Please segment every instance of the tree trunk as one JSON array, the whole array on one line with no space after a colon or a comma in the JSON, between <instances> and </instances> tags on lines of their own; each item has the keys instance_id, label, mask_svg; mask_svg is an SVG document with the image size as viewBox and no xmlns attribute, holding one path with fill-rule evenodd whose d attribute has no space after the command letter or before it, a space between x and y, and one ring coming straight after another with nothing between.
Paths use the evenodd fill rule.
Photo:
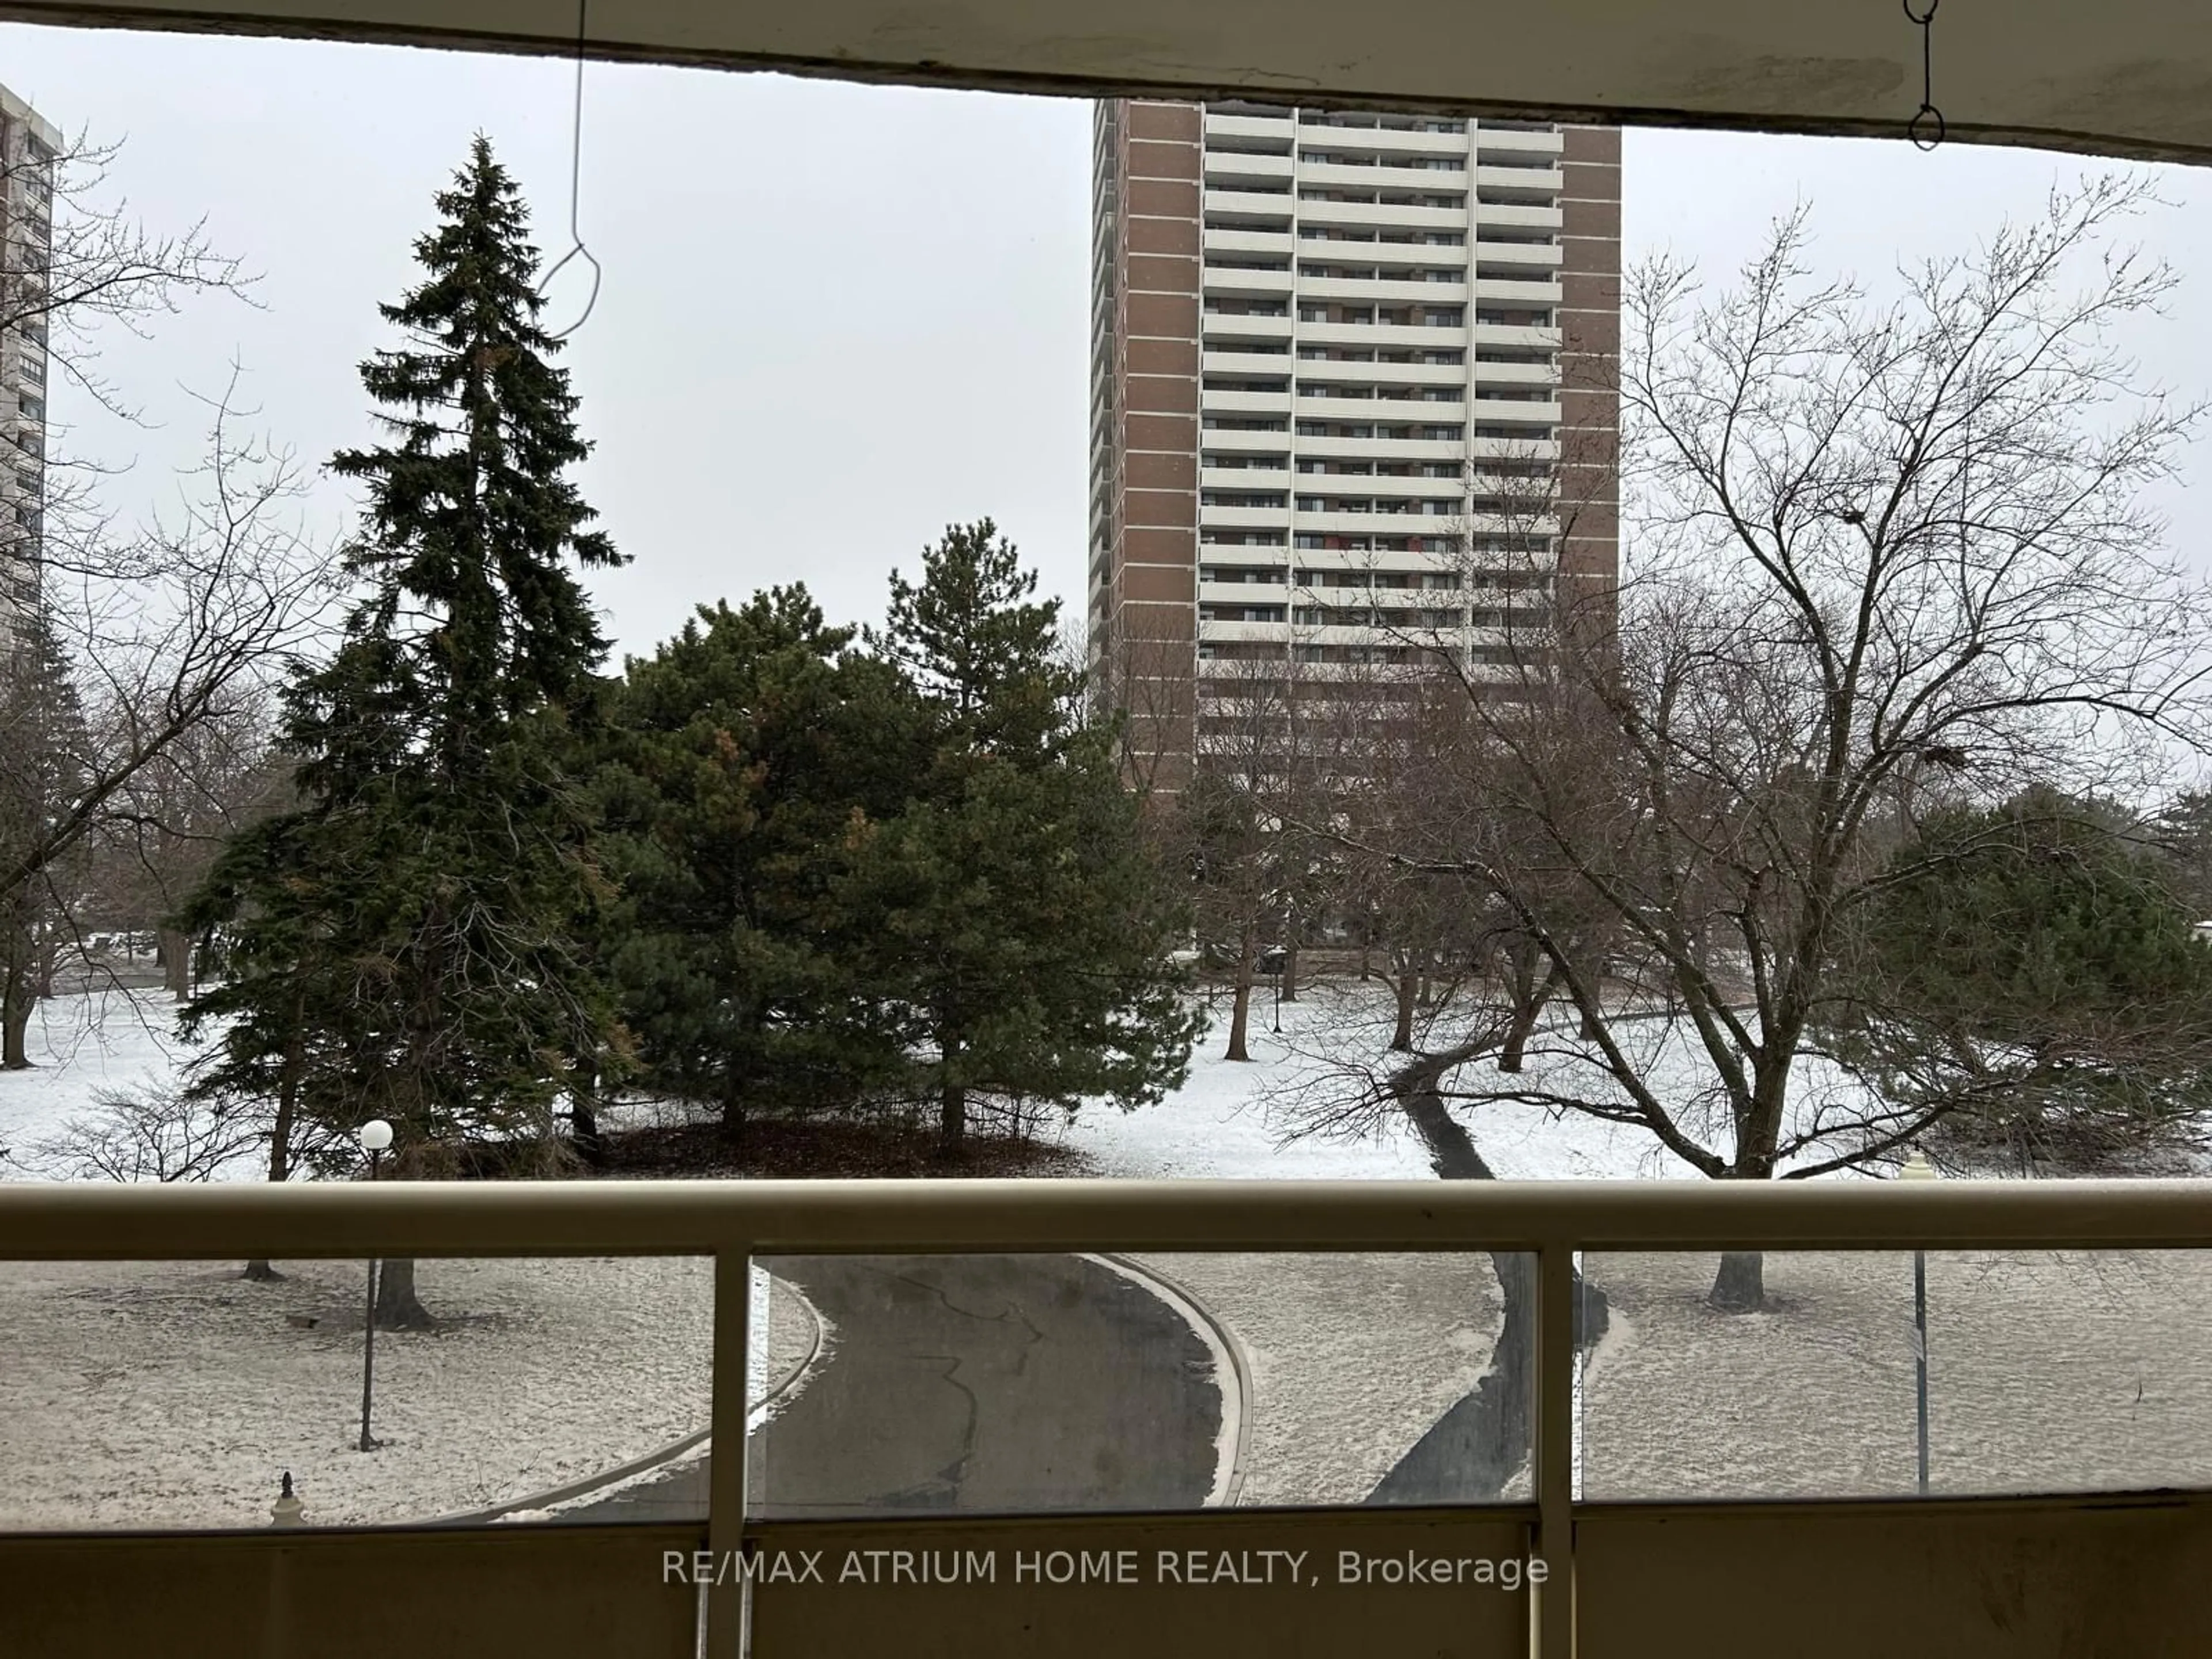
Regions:
<instances>
[{"instance_id":1,"label":"tree trunk","mask_svg":"<svg viewBox=\"0 0 2212 1659\"><path fill-rule=\"evenodd\" d=\"M427 1329L434 1328L435 1322L421 1303L416 1291L416 1261L411 1258L383 1260L379 1266L374 1322L379 1329Z\"/></svg>"},{"instance_id":2,"label":"tree trunk","mask_svg":"<svg viewBox=\"0 0 2212 1659\"><path fill-rule=\"evenodd\" d=\"M1539 1006L1531 1002L1516 1005L1502 1047L1498 1068L1501 1073L1518 1074L1522 1071L1528 1039L1534 1030L1540 1012Z\"/></svg>"},{"instance_id":3,"label":"tree trunk","mask_svg":"<svg viewBox=\"0 0 2212 1659\"><path fill-rule=\"evenodd\" d=\"M1532 969L1524 972L1517 963L1510 975L1513 1000L1512 1018L1501 1050L1498 1069L1501 1073L1518 1074L1523 1068L1526 1045L1557 987L1558 976L1556 967L1538 981Z\"/></svg>"},{"instance_id":4,"label":"tree trunk","mask_svg":"<svg viewBox=\"0 0 2212 1659\"><path fill-rule=\"evenodd\" d=\"M1254 977L1255 950L1253 936L1248 930L1242 938L1235 973L1231 1024L1225 1060L1236 1062L1248 1062L1251 1060L1248 1044L1249 1011Z\"/></svg>"},{"instance_id":5,"label":"tree trunk","mask_svg":"<svg viewBox=\"0 0 2212 1659\"><path fill-rule=\"evenodd\" d=\"M1730 1313L1761 1312L1766 1307L1763 1283L1763 1254L1757 1252L1728 1252L1721 1255L1718 1269L1707 1300L1717 1310Z\"/></svg>"},{"instance_id":6,"label":"tree trunk","mask_svg":"<svg viewBox=\"0 0 2212 1659\"><path fill-rule=\"evenodd\" d=\"M939 1100L939 1154L948 1158L959 1156L964 1149L966 1119L964 1086L948 1079L942 1086Z\"/></svg>"},{"instance_id":7,"label":"tree trunk","mask_svg":"<svg viewBox=\"0 0 2212 1659\"><path fill-rule=\"evenodd\" d=\"M160 956L164 973L164 987L179 1001L188 1000L191 994L191 954L190 936L181 933L165 929L160 932Z\"/></svg>"},{"instance_id":8,"label":"tree trunk","mask_svg":"<svg viewBox=\"0 0 2212 1659\"><path fill-rule=\"evenodd\" d=\"M1396 986L1396 1024L1390 1047L1393 1051L1411 1052L1413 1047L1413 1027L1418 1000L1419 975L1409 969L1398 976Z\"/></svg>"},{"instance_id":9,"label":"tree trunk","mask_svg":"<svg viewBox=\"0 0 2212 1659\"><path fill-rule=\"evenodd\" d=\"M588 1168L603 1168L605 1163L605 1143L597 1122L596 1111L586 1097L579 1096L574 1099L572 1106L572 1139L578 1155Z\"/></svg>"},{"instance_id":10,"label":"tree trunk","mask_svg":"<svg viewBox=\"0 0 2212 1659\"><path fill-rule=\"evenodd\" d=\"M0 1070L27 1069L27 1024L36 1000L33 979L35 947L32 927L33 912L28 889L18 890L8 908L4 963L0 968Z\"/></svg>"},{"instance_id":11,"label":"tree trunk","mask_svg":"<svg viewBox=\"0 0 2212 1659\"><path fill-rule=\"evenodd\" d=\"M271 1132L269 1181L279 1184L289 1177L289 1139L295 1121L304 1037L299 1028L301 1014L295 1003L293 1032L285 1052L276 1113ZM241 1277L251 1281L267 1282L283 1279L269 1260L258 1258L247 1261Z\"/></svg>"},{"instance_id":12,"label":"tree trunk","mask_svg":"<svg viewBox=\"0 0 2212 1659\"><path fill-rule=\"evenodd\" d=\"M940 1159L953 1159L964 1153L967 1130L966 1086L958 1066L963 1048L959 1035L947 1024L939 1025L937 1035L940 1060L939 1097L939 1136L936 1153Z\"/></svg>"}]
</instances>

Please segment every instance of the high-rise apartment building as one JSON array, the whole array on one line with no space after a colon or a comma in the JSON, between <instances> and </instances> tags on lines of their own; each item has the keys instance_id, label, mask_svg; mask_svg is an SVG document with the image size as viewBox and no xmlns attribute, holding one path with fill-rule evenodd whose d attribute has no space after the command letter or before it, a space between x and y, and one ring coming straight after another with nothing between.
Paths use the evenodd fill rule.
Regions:
<instances>
[{"instance_id":1,"label":"high-rise apartment building","mask_svg":"<svg viewBox=\"0 0 2212 1659\"><path fill-rule=\"evenodd\" d=\"M1473 668L1503 659L1514 605L1607 584L1617 570L1620 143L1618 130L1272 106L1117 100L1097 106L1089 632L1158 781L1170 787L1203 750L1209 695L1285 662L1308 683L1448 649Z\"/></svg>"},{"instance_id":2,"label":"high-rise apartment building","mask_svg":"<svg viewBox=\"0 0 2212 1659\"><path fill-rule=\"evenodd\" d=\"M54 162L63 138L58 131L21 99L0 87L0 620L36 602L38 581L37 544L42 531L47 415L48 336L46 313L52 264L52 222Z\"/></svg>"}]
</instances>

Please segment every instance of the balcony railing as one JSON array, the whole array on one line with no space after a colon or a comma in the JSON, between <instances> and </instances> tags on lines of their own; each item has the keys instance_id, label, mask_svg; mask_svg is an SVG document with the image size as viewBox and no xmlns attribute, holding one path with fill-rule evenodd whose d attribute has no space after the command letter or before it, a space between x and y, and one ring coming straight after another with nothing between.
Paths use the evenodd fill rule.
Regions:
<instances>
[{"instance_id":1,"label":"balcony railing","mask_svg":"<svg viewBox=\"0 0 2212 1659\"><path fill-rule=\"evenodd\" d=\"M494 1632L483 1651L662 1655L691 1650L690 1601L605 1577L704 1547L714 1563L785 1548L1012 1549L1053 1532L1039 1519L749 1524L745 1419L751 1277L756 1257L1066 1252L1519 1252L1532 1259L1531 1479L1524 1501L1425 1511L1237 1512L1083 1519L1099 1559L1311 1547L1353 1536L1376 1561L1534 1552L1524 1598L1402 1597L1343 1634L1344 1647L1479 1654L1790 1653L2124 1654L2184 1651L2209 1599L2190 1553L2212 1531L2212 1506L2192 1496L1646 1506L1578 1503L1574 1486L1577 1253L1599 1251L2187 1250L2212 1247L2212 1195L2198 1182L1718 1183L1715 1182L591 1182L173 1188L0 1185L0 1259L56 1261L692 1255L714 1261L713 1445L705 1527L428 1528L228 1534L0 1536L0 1652L445 1653ZM885 1599L804 1595L728 1572L701 1587L706 1654L1113 1652L1143 1629L1158 1653L1323 1652L1327 1598L1203 1599L1185 1582L1070 1590L1051 1576Z\"/></svg>"}]
</instances>

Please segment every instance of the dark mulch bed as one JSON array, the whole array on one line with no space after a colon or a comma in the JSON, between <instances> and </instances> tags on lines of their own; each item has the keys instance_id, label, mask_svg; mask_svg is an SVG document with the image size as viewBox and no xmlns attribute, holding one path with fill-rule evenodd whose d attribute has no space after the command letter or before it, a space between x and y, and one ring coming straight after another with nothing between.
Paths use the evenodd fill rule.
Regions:
<instances>
[{"instance_id":1,"label":"dark mulch bed","mask_svg":"<svg viewBox=\"0 0 2212 1659\"><path fill-rule=\"evenodd\" d=\"M1065 1177L1091 1174L1088 1160L1078 1152L1025 1139L970 1133L964 1154L952 1160L939 1157L933 1135L894 1124L825 1121L761 1121L749 1124L734 1142L715 1124L646 1128L606 1134L605 1163L592 1174L614 1178L719 1177L744 1179Z\"/></svg>"}]
</instances>

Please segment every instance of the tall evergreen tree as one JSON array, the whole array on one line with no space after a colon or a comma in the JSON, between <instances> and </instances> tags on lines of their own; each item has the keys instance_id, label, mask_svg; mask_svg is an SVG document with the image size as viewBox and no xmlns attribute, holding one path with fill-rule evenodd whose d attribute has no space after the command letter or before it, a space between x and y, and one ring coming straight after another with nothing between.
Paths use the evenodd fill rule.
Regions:
<instances>
[{"instance_id":1,"label":"tall evergreen tree","mask_svg":"<svg viewBox=\"0 0 2212 1659\"><path fill-rule=\"evenodd\" d=\"M85 783L87 739L83 711L70 664L42 598L33 593L5 627L6 637L0 640L0 852L21 853L52 834L52 824L74 805ZM0 896L0 1069L28 1067L27 1024L38 998L46 992L63 919L57 896L84 879L84 849L76 847Z\"/></svg>"},{"instance_id":2,"label":"tall evergreen tree","mask_svg":"<svg viewBox=\"0 0 2212 1659\"><path fill-rule=\"evenodd\" d=\"M623 1043L610 999L578 939L581 926L606 899L586 793L574 776L576 720L590 708L605 645L575 569L620 562L567 473L589 453L574 425L577 400L538 320L538 259L518 190L480 136L416 251L425 280L382 313L406 338L362 367L385 442L336 455L331 468L366 489L362 532L344 559L357 593L333 660L298 675L286 691L284 731L302 804L235 841L185 910L198 928L217 932L231 979L190 1005L188 1024L223 1014L237 1021L193 1086L263 1092L292 1075L295 1103L346 1131L374 1116L393 1123L398 1170L433 1174L462 1142L550 1147L553 1106L579 1078L617 1065ZM421 1322L410 1263L387 1263L379 1322Z\"/></svg>"},{"instance_id":3,"label":"tall evergreen tree","mask_svg":"<svg viewBox=\"0 0 2212 1659\"><path fill-rule=\"evenodd\" d=\"M929 711L933 752L915 799L896 819L854 824L853 872L839 889L847 914L877 919L865 937L872 982L908 1021L908 1066L916 1089L938 1103L941 1149L950 1156L963 1147L971 1101L978 1094L1069 1105L1087 1096L1108 1096L1129 1107L1154 1101L1184 1077L1197 1022L1168 959L1185 930L1177 903L1140 830L1138 800L1121 787L1114 760L1114 733L1079 720L1080 677L1062 661L1055 603L1034 600L1035 579L989 520L952 528L926 555L920 584L894 576L889 627L871 642L913 677Z\"/></svg>"}]
</instances>

